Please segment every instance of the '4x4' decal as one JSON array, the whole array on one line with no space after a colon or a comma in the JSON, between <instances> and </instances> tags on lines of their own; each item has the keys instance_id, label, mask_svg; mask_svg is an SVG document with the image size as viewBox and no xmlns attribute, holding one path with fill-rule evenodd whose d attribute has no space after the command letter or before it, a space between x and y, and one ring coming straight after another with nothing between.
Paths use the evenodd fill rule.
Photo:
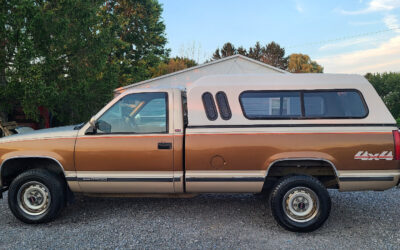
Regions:
<instances>
[{"instance_id":1,"label":"'4x4' decal","mask_svg":"<svg viewBox=\"0 0 400 250\"><path fill-rule=\"evenodd\" d=\"M367 151L359 151L354 157L354 159L363 160L393 160L393 155L392 151L382 151L384 152L374 154Z\"/></svg>"}]
</instances>

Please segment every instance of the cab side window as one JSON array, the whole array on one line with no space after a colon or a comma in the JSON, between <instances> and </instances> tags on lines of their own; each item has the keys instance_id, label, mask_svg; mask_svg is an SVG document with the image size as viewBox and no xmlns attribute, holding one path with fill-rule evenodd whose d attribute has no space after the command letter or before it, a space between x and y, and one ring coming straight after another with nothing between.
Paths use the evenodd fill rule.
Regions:
<instances>
[{"instance_id":1,"label":"cab side window","mask_svg":"<svg viewBox=\"0 0 400 250\"><path fill-rule=\"evenodd\" d=\"M124 97L116 103L99 118L96 125L97 129L97 133L102 134L107 133L124 133L128 134L130 133L134 134L136 133L140 134L145 133L167 133L168 129L168 98L167 93L159 92L152 92L150 93L141 93L131 94Z\"/></svg>"}]
</instances>

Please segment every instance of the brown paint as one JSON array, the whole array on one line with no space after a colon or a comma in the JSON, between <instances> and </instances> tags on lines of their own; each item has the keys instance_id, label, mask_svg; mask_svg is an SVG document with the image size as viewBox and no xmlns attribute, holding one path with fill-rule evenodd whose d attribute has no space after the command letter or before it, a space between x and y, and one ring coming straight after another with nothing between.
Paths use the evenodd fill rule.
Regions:
<instances>
[{"instance_id":1,"label":"brown paint","mask_svg":"<svg viewBox=\"0 0 400 250\"><path fill-rule=\"evenodd\" d=\"M302 134L302 135L306 134L310 135L327 134L392 134L392 132L325 132L321 133L305 132L297 133L277 132L263 132L261 133L223 133L223 135L265 135L270 134L289 135L295 135ZM221 133L200 133L198 134L188 134L185 136L189 136L208 135L221 135Z\"/></svg>"},{"instance_id":2,"label":"brown paint","mask_svg":"<svg viewBox=\"0 0 400 250\"><path fill-rule=\"evenodd\" d=\"M378 160L367 161L355 160L354 155L359 151L368 151L371 153L380 153L383 151L393 151L393 137L391 133L364 132L360 133L268 133L234 134L199 134L187 136L186 141L186 170L216 170L210 165L210 160L213 156L218 155L222 156L226 162L225 170L267 170L269 165L276 160L288 158L316 158L325 159L333 162L338 170L388 170L399 169L399 165L397 161Z\"/></svg>"},{"instance_id":3,"label":"brown paint","mask_svg":"<svg viewBox=\"0 0 400 250\"><path fill-rule=\"evenodd\" d=\"M74 153L75 138L56 138L50 139L42 139L21 141L17 141L9 142L1 144L0 149L0 156L1 154L0 164L5 160L13 157L34 156L38 156L51 157L59 161L62 165L65 171L75 171L73 155Z\"/></svg>"},{"instance_id":4,"label":"brown paint","mask_svg":"<svg viewBox=\"0 0 400 250\"><path fill-rule=\"evenodd\" d=\"M2 143L0 149L0 164L5 160L13 157L30 156L37 156L52 157L61 163L65 171L176 171L180 173L184 171L207 171L211 172L217 170L245 171L268 170L268 166L274 161L289 158L312 158L325 159L331 161L338 171L365 170L399 170L399 161L389 160L370 160L366 161L353 159L357 151L367 151L374 154L394 150L393 136L391 132L329 132L327 133L226 133L189 134L184 138L182 134L174 135L165 134L137 135L103 135L83 136L76 139L71 137L35 139ZM202 190L218 192L222 190L239 191L246 186L252 190L248 183L244 184L236 183L228 188L227 183L216 184L212 186L208 183L190 183L187 190ZM160 191L177 192L183 192L183 177L179 183L163 183L157 187L163 190L150 190L154 192ZM158 150L158 142L170 142L174 147L170 150ZM97 184L92 183L79 191L94 192ZM380 183L375 187L384 188L394 183ZM366 182L357 188L365 189ZM136 190L138 186L133 185L132 190ZM102 191L106 192L108 187L103 187ZM187 147L183 148L184 139ZM119 192L123 189L121 182L118 187L122 188ZM184 153L186 161L183 166ZM344 185L354 185L349 182ZM223 158L223 163L218 160Z\"/></svg>"},{"instance_id":5,"label":"brown paint","mask_svg":"<svg viewBox=\"0 0 400 250\"><path fill-rule=\"evenodd\" d=\"M173 143L173 137L164 135L138 136L115 136L106 137L93 135L93 137L88 137L78 138L76 142L75 162L77 171L173 171L173 150L158 150L158 142L164 142Z\"/></svg>"},{"instance_id":6,"label":"brown paint","mask_svg":"<svg viewBox=\"0 0 400 250\"><path fill-rule=\"evenodd\" d=\"M173 152L173 170L176 171L184 171L183 161L184 155L183 156L184 152L183 145L184 137L181 135L176 135L173 137L174 143Z\"/></svg>"}]
</instances>

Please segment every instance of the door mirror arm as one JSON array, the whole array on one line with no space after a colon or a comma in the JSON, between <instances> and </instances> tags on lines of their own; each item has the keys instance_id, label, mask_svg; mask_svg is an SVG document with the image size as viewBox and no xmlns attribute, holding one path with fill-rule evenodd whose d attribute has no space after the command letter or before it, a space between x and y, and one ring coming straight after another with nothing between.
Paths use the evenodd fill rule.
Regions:
<instances>
[{"instance_id":1,"label":"door mirror arm","mask_svg":"<svg viewBox=\"0 0 400 250\"><path fill-rule=\"evenodd\" d=\"M88 129L85 131L85 135L92 135L97 133L97 130L96 121L94 117L92 117L89 122L89 126L90 125Z\"/></svg>"}]
</instances>

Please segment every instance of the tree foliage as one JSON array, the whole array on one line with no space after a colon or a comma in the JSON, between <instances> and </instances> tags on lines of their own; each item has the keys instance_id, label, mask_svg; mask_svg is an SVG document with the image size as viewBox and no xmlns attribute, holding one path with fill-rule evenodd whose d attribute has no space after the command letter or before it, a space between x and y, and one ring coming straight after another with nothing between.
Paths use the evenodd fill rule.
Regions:
<instances>
[{"instance_id":1,"label":"tree foliage","mask_svg":"<svg viewBox=\"0 0 400 250\"><path fill-rule=\"evenodd\" d=\"M292 54L289 56L288 63L288 71L292 73L323 73L323 67L321 66L316 62L311 60L309 56L304 54Z\"/></svg>"},{"instance_id":2,"label":"tree foliage","mask_svg":"<svg viewBox=\"0 0 400 250\"><path fill-rule=\"evenodd\" d=\"M186 58L177 57L169 59L166 63L164 61L160 63L155 67L150 68L151 73L153 78L156 77L167 74L182 70L188 68L192 67L197 65L197 64L194 60Z\"/></svg>"},{"instance_id":3,"label":"tree foliage","mask_svg":"<svg viewBox=\"0 0 400 250\"><path fill-rule=\"evenodd\" d=\"M367 79L374 87L383 100L386 105L389 109L392 114L396 119L398 124L400 125L400 73L390 72L392 73L381 73L383 74L377 73L373 74L368 72L365 76Z\"/></svg>"},{"instance_id":4,"label":"tree foliage","mask_svg":"<svg viewBox=\"0 0 400 250\"><path fill-rule=\"evenodd\" d=\"M34 18L37 8L32 1L25 1L11 0L9 1L2 1L0 8L0 109L4 120L5 112L11 109L16 100L13 97L17 95L29 97L33 92L28 88L20 86L20 82L34 77L34 72L40 71L31 64L31 59L35 57L37 53L35 52L33 42L30 34L33 28L33 24L29 21ZM41 105L42 100L41 96L38 96L37 102ZM37 82L38 87L44 87L42 82ZM38 93L43 92L39 90ZM28 89L27 93L24 92Z\"/></svg>"},{"instance_id":5,"label":"tree foliage","mask_svg":"<svg viewBox=\"0 0 400 250\"><path fill-rule=\"evenodd\" d=\"M263 52L265 51L262 46L261 46L259 42L255 42L257 43L252 47L249 48L247 56L253 59L260 61L263 56Z\"/></svg>"},{"instance_id":6,"label":"tree foliage","mask_svg":"<svg viewBox=\"0 0 400 250\"><path fill-rule=\"evenodd\" d=\"M217 60L222 58L227 57L234 55L238 53L235 47L232 43L227 42L227 43L224 44L221 50L219 49L217 49L214 53L212 58L213 60Z\"/></svg>"},{"instance_id":7,"label":"tree foliage","mask_svg":"<svg viewBox=\"0 0 400 250\"><path fill-rule=\"evenodd\" d=\"M280 46L280 45L274 42L270 42L264 49L263 47L263 56L261 57L261 61L267 64L272 65L278 68L282 69L286 69L287 67L288 60L285 56L285 49L281 47Z\"/></svg>"},{"instance_id":8,"label":"tree foliage","mask_svg":"<svg viewBox=\"0 0 400 250\"><path fill-rule=\"evenodd\" d=\"M10 111L17 106L22 106L24 113L30 118L39 119L39 106L48 109L59 123L64 124L85 121L97 110L112 98L113 91L117 86L125 85L148 78L152 76L151 68L157 65L169 54L166 48L165 27L161 19L162 7L154 0L65 0L55 1L33 0L4 0L0 8L0 111Z\"/></svg>"},{"instance_id":9,"label":"tree foliage","mask_svg":"<svg viewBox=\"0 0 400 250\"><path fill-rule=\"evenodd\" d=\"M285 55L285 49L278 44L274 42L272 42L263 46L258 42L253 46L247 49L241 46L236 48L232 43L228 42L223 45L222 49L217 49L212 56L211 60L215 60L219 59L236 54L240 54L262 62L287 71L287 63L288 59Z\"/></svg>"},{"instance_id":10,"label":"tree foliage","mask_svg":"<svg viewBox=\"0 0 400 250\"><path fill-rule=\"evenodd\" d=\"M116 28L116 33L121 45L117 47L113 54L119 63L121 71L119 81L121 86L123 86L150 78L152 75L150 68L157 66L160 62L168 57L169 50L165 48L166 41L165 32L165 26L161 19L162 9L161 5L155 0L107 0L105 11L114 21Z\"/></svg>"}]
</instances>

